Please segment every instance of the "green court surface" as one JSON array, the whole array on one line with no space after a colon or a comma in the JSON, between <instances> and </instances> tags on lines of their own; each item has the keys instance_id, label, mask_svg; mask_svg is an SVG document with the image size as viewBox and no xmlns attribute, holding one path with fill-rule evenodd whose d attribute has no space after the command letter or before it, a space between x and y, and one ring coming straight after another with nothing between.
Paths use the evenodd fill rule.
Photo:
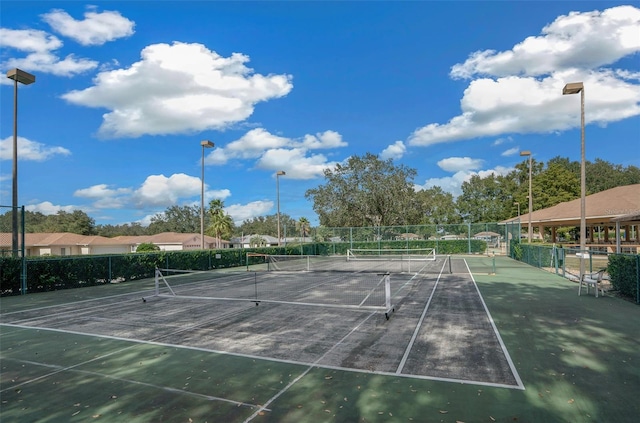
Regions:
<instances>
[{"instance_id":1,"label":"green court surface","mask_svg":"<svg viewBox=\"0 0 640 423\"><path fill-rule=\"evenodd\" d=\"M424 290L416 289L414 295L431 297L423 302L424 361L433 360L432 352L450 344L445 331L436 339L427 337L439 328L426 324L434 311L448 303L437 300L449 282L450 308L455 309L455 290L474 283L514 367L522 386L506 386L463 378L458 364L473 366L476 361L462 362L452 351L450 364L442 354L437 358L459 376L449 378L348 368L320 364L324 362L260 358L257 348L288 341L293 350L332 344L322 355L323 360L346 346L356 327L336 341L328 335L321 344L305 344L294 331L295 326L326 325L340 332L339 322L318 321L316 311L288 316L274 323L281 336L258 335L250 329L256 320L237 320L238 314L265 312L258 307L233 312L236 320L216 320L214 308L208 318L205 304L193 327L186 327L179 309L169 309L178 323L158 325L148 307L163 303L139 300L152 294L153 280L133 282L0 299L0 422L17 422L411 422L635 422L640 414L640 306L612 296L577 295L578 285L560 277L503 257L493 257L472 256L456 259L455 274L468 266L473 277L429 275ZM370 317L356 349L366 349L366 357L382 363L387 350L381 345L396 340L384 331L401 332L400 324L418 324L419 313L410 318L411 305L402 304L389 319ZM216 339L200 340L213 334L232 334L245 350L219 350ZM148 331L138 325L127 331L127 323L148 321ZM158 332L158 327L171 326L170 334ZM112 335L116 333L135 333L137 338ZM255 338L256 350L246 340L247 335ZM292 351L292 357L304 356L304 351ZM104 324L105 332L90 332ZM272 351L282 351L284 345L273 346ZM320 329L309 337L325 335ZM118 321L117 331L107 326ZM204 330L216 324L216 332Z\"/></svg>"}]
</instances>

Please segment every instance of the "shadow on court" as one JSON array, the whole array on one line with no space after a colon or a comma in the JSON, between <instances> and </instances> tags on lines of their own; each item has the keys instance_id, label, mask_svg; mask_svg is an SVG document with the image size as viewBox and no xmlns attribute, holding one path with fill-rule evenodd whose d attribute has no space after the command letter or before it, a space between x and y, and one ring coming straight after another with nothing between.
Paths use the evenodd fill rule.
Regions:
<instances>
[{"instance_id":1,"label":"shadow on court","mask_svg":"<svg viewBox=\"0 0 640 423\"><path fill-rule=\"evenodd\" d=\"M274 422L507 421L514 422L634 421L640 410L635 393L640 392L640 367L637 362L640 308L614 297L577 296L577 285L558 277L500 257L496 275L487 274L487 257L466 258L482 297L478 293L472 278L461 273L456 259L454 273L436 281L432 274L422 280L402 280L393 286L397 308L388 322L381 313L286 305L218 302L163 298L140 300L150 292L148 281L136 287L99 287L69 302L70 291L34 295L1 299L0 337L2 421L66 422L77 421ZM502 339L525 389L511 389L518 384L498 339ZM499 334L494 331L480 298L486 303ZM97 301L87 301L93 291ZM109 298L116 288L118 297Z\"/></svg>"}]
</instances>

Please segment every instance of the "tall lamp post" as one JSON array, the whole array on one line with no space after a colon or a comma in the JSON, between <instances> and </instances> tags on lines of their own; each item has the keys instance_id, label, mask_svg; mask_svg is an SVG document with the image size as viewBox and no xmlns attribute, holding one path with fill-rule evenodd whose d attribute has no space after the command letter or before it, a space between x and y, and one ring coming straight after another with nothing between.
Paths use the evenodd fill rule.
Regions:
<instances>
[{"instance_id":1,"label":"tall lamp post","mask_svg":"<svg viewBox=\"0 0 640 423\"><path fill-rule=\"evenodd\" d=\"M528 215L529 213L528 220L528 242L531 243L532 241L532 203L533 205L532 198L532 156L530 151L526 150L520 152L520 156L529 156L529 186L528 190L529 208Z\"/></svg>"},{"instance_id":2,"label":"tall lamp post","mask_svg":"<svg viewBox=\"0 0 640 423\"><path fill-rule=\"evenodd\" d=\"M17 136L18 132L17 128L18 112L18 82L27 85L35 82L35 76L19 69L15 68L8 71L6 76L14 81L14 109L13 132L13 159L12 182L12 246L13 256L18 256L18 169L17 146Z\"/></svg>"},{"instance_id":3,"label":"tall lamp post","mask_svg":"<svg viewBox=\"0 0 640 423\"><path fill-rule=\"evenodd\" d=\"M278 242L278 246L280 246L281 241L280 220L280 206L279 185L279 177L282 176L286 175L286 171L278 171L276 174L276 178L277 198L277 220Z\"/></svg>"},{"instance_id":4,"label":"tall lamp post","mask_svg":"<svg viewBox=\"0 0 640 423\"><path fill-rule=\"evenodd\" d=\"M584 87L583 82L577 82L573 83L567 83L564 87L562 93L564 95L568 95L580 93L581 95L581 183L580 238L580 279L582 280L584 273L584 255L586 248L586 194L585 161L585 117L584 106L585 100Z\"/></svg>"},{"instance_id":5,"label":"tall lamp post","mask_svg":"<svg viewBox=\"0 0 640 423\"><path fill-rule=\"evenodd\" d=\"M201 207L200 216L201 220L200 225L201 245L201 249L205 249L204 232L204 184L205 186L204 177L204 166L205 152L205 148L214 148L214 143L208 140L202 140L201 143L202 149L201 182Z\"/></svg>"}]
</instances>

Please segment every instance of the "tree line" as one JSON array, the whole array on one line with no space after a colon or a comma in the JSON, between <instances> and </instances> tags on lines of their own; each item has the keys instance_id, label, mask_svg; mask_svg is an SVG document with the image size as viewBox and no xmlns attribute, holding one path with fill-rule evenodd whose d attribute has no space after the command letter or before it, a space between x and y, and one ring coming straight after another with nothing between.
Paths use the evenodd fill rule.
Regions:
<instances>
[{"instance_id":1,"label":"tree line","mask_svg":"<svg viewBox=\"0 0 640 423\"><path fill-rule=\"evenodd\" d=\"M416 174L415 169L394 165L391 160L382 161L375 155L367 154L361 157L353 156L346 163L324 171L325 184L307 191L305 196L312 201L321 226L334 227L382 226L497 222L516 216L519 202L522 213L528 212L529 160L524 161L516 165L514 170L505 175L473 176L461 186L462 193L457 198L437 186L426 189L416 189L413 180ZM534 211L575 199L580 197L580 164L561 157L554 157L546 163L532 159L532 194ZM585 164L587 195L619 186L640 183L640 168L633 166L624 167L599 159Z\"/></svg>"},{"instance_id":2,"label":"tree line","mask_svg":"<svg viewBox=\"0 0 640 423\"><path fill-rule=\"evenodd\" d=\"M414 180L418 171L407 166L394 164L392 160L382 160L374 154L367 153L362 156L353 156L345 163L324 171L324 184L306 191L305 197L311 201L321 227L341 227L386 226L496 222L516 216L518 203L522 213L528 213L529 160L518 163L512 171L505 175L473 176L462 184L461 193L457 198L437 186L426 189L417 189ZM111 237L121 235L151 235L164 232L200 233L200 206L175 206L153 216L147 228L136 222L119 225L96 225L94 220L81 210L45 215L39 212L25 211L25 232L64 232ZM532 194L534 211L580 197L580 162L557 156L546 163L532 159ZM221 239L250 234L277 236L277 214L251 218L236 226L230 216L224 212L224 202L213 199L205 209L205 233ZM640 168L633 166L624 167L599 159L585 163L587 195L619 186L640 183ZM285 213L280 213L281 236L308 236L311 229L308 218L294 219ZM0 216L0 232L11 232L11 210Z\"/></svg>"},{"instance_id":3,"label":"tree line","mask_svg":"<svg viewBox=\"0 0 640 423\"><path fill-rule=\"evenodd\" d=\"M108 237L125 236L152 235L165 232L190 233L200 233L200 226L201 222L199 206L179 206L175 205L169 207L163 212L153 216L149 225L144 226L137 222L118 225L96 225L95 220L82 211L76 210L72 212L60 211L56 214L46 215L40 212L25 211L25 233L43 233L68 232L83 235L96 235ZM277 236L277 214L261 216L246 220L239 225L235 225L232 219L224 210L224 203L220 200L212 200L205 209L204 224L205 234L221 239L227 239L231 237L255 234ZM280 213L281 236L293 237L308 236L311 228L309 220L303 216L297 220L285 213ZM0 215L0 232L11 232L11 212Z\"/></svg>"}]
</instances>

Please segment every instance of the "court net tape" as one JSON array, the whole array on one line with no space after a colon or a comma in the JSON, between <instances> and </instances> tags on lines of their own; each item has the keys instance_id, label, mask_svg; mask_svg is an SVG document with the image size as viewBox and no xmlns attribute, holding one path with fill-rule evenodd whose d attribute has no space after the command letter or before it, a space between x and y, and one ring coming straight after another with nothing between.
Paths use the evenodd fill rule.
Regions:
<instances>
[{"instance_id":1,"label":"court net tape","mask_svg":"<svg viewBox=\"0 0 640 423\"><path fill-rule=\"evenodd\" d=\"M298 272L271 272L267 271L255 272L229 272L189 271L157 268L155 272L155 295L159 297L181 298L199 300L241 301L252 302L256 305L263 303L288 304L361 310L369 310L384 313L387 320L394 309L391 299L391 276L388 272L383 274L377 273L312 272L302 274Z\"/></svg>"}]
</instances>

